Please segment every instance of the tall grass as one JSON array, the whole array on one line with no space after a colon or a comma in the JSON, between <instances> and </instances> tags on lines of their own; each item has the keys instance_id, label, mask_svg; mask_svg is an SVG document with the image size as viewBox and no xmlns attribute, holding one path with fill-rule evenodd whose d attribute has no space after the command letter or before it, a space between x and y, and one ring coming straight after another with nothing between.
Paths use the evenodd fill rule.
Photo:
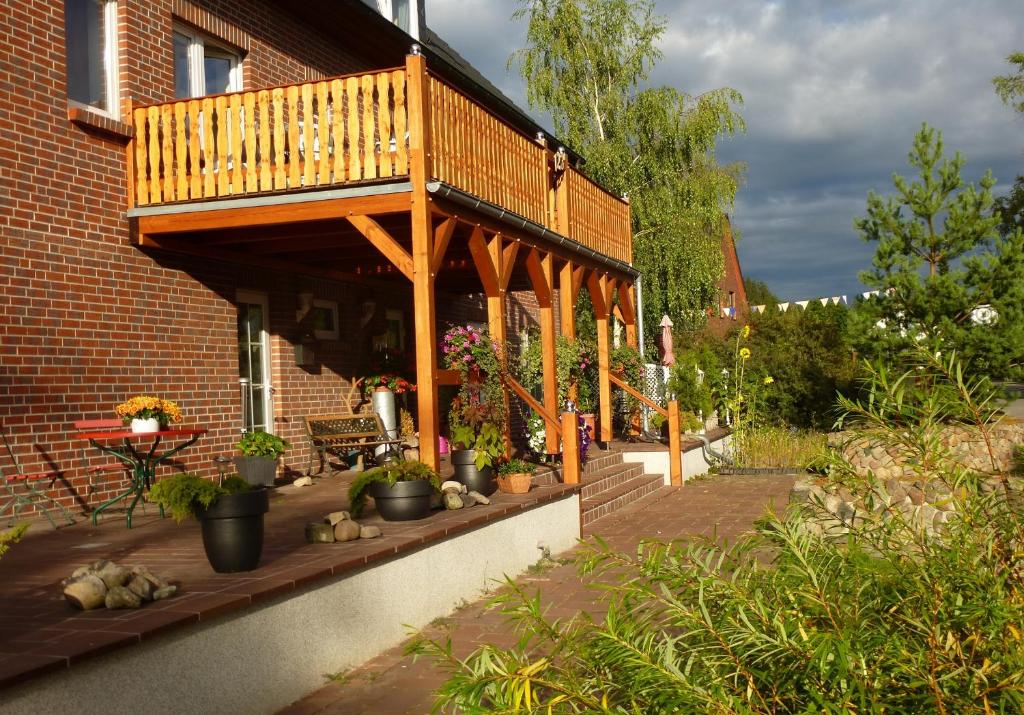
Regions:
<instances>
[{"instance_id":1,"label":"tall grass","mask_svg":"<svg viewBox=\"0 0 1024 715\"><path fill-rule=\"evenodd\" d=\"M731 444L734 466L746 468L795 468L803 470L820 458L827 445L827 436L821 432L770 426L748 426L733 435Z\"/></svg>"}]
</instances>

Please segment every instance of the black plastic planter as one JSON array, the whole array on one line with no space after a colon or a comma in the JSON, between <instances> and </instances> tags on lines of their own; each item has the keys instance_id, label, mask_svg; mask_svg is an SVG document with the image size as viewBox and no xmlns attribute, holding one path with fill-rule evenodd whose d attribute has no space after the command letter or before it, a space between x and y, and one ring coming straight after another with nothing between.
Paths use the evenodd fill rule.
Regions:
<instances>
[{"instance_id":1,"label":"black plastic planter","mask_svg":"<svg viewBox=\"0 0 1024 715\"><path fill-rule=\"evenodd\" d=\"M454 479L465 485L471 491L475 491L485 496L489 496L498 490L492 466L486 466L479 470L475 463L476 454L475 450L457 450L452 452L452 462L454 470Z\"/></svg>"},{"instance_id":2,"label":"black plastic planter","mask_svg":"<svg viewBox=\"0 0 1024 715\"><path fill-rule=\"evenodd\" d=\"M254 570L259 565L264 539L264 515L269 509L268 493L264 488L251 491L221 496L210 508L197 510L197 516L201 523L204 548L208 559L214 570L219 573L241 572Z\"/></svg>"},{"instance_id":3,"label":"black plastic planter","mask_svg":"<svg viewBox=\"0 0 1024 715\"><path fill-rule=\"evenodd\" d=\"M420 519L425 517L429 514L431 507L431 498L434 491L433 485L428 480L414 480L412 481L397 482L392 486L382 482L374 482L369 485L367 492L374 500L377 512L387 521L407 521Z\"/></svg>"}]
</instances>

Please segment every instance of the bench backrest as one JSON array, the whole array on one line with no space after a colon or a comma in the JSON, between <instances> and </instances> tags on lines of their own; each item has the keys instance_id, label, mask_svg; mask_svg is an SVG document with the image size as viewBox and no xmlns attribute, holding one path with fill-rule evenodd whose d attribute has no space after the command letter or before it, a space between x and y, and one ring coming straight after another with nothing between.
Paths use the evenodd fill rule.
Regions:
<instances>
[{"instance_id":1,"label":"bench backrest","mask_svg":"<svg viewBox=\"0 0 1024 715\"><path fill-rule=\"evenodd\" d=\"M379 437L385 433L383 425L378 414L374 413L354 415L333 415L318 417L305 417L305 423L309 436L314 440L355 440L373 437Z\"/></svg>"}]
</instances>

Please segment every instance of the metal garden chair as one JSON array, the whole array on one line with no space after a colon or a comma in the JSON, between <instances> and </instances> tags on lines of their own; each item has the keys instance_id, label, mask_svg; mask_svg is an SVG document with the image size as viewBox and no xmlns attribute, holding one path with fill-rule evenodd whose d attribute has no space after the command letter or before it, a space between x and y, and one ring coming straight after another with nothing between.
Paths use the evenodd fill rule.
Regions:
<instances>
[{"instance_id":1,"label":"metal garden chair","mask_svg":"<svg viewBox=\"0 0 1024 715\"><path fill-rule=\"evenodd\" d=\"M62 475L55 471L32 473L25 473L9 442L0 422L0 434L10 461L13 465L14 473L7 473L0 466L0 482L9 499L0 506L0 515L10 511L11 515L8 526L13 524L23 507L38 507L54 529L58 526L45 505L50 505L60 510L69 524L73 524L74 520L67 508L39 487L48 481L50 485Z\"/></svg>"}]
</instances>

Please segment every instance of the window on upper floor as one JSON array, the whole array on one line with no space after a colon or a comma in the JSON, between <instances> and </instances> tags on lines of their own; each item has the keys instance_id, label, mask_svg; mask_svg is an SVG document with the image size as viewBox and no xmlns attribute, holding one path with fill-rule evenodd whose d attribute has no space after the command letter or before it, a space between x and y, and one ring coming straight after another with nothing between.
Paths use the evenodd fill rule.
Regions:
<instances>
[{"instance_id":1,"label":"window on upper floor","mask_svg":"<svg viewBox=\"0 0 1024 715\"><path fill-rule=\"evenodd\" d=\"M419 39L417 15L420 3L425 0L363 0L369 5L375 8L387 19L415 38Z\"/></svg>"},{"instance_id":2,"label":"window on upper floor","mask_svg":"<svg viewBox=\"0 0 1024 715\"><path fill-rule=\"evenodd\" d=\"M241 59L238 53L204 35L184 26L175 26L173 34L175 82L175 97L180 98L198 97L242 90Z\"/></svg>"},{"instance_id":3,"label":"window on upper floor","mask_svg":"<svg viewBox=\"0 0 1024 715\"><path fill-rule=\"evenodd\" d=\"M65 0L65 28L67 71L67 94L70 102L116 117L118 113L117 0Z\"/></svg>"}]
</instances>

